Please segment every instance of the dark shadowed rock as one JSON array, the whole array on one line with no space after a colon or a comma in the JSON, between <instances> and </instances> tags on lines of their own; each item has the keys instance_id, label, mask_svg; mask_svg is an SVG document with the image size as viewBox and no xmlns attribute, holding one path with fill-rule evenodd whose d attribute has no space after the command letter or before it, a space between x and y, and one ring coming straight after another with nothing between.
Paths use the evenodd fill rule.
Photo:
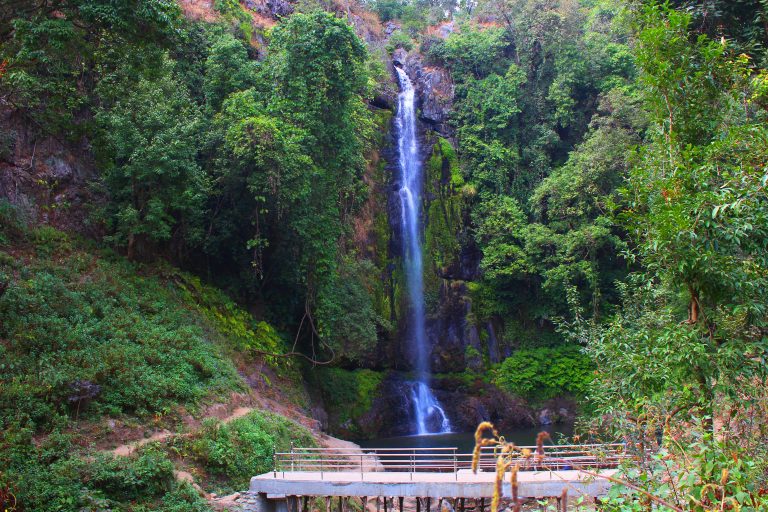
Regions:
<instances>
[{"instance_id":1,"label":"dark shadowed rock","mask_svg":"<svg viewBox=\"0 0 768 512\"><path fill-rule=\"evenodd\" d=\"M454 93L454 86L448 70L439 67L424 65L422 56L416 52L408 54L402 49L398 49L393 56L393 62L404 68L415 85L420 109L420 119L430 125L436 131L445 137L451 137L453 131L447 122L452 108Z\"/></svg>"}]
</instances>

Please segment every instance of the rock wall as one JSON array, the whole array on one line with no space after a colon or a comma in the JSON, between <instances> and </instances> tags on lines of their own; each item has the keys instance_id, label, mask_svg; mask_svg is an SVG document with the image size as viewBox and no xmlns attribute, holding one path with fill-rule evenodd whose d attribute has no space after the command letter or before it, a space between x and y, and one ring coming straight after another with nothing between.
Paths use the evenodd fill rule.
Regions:
<instances>
[{"instance_id":1,"label":"rock wall","mask_svg":"<svg viewBox=\"0 0 768 512\"><path fill-rule=\"evenodd\" d=\"M84 138L78 144L38 134L32 125L10 110L0 108L0 198L5 199L17 206L29 222L49 224L61 229L94 236L98 234L92 224L87 222L89 208L95 207L102 198L86 185L97 175L89 142Z\"/></svg>"},{"instance_id":2,"label":"rock wall","mask_svg":"<svg viewBox=\"0 0 768 512\"><path fill-rule=\"evenodd\" d=\"M478 372L486 370L489 363L498 361L498 342L491 325L477 326L474 321L467 283L478 277L480 254L475 248L467 231L468 221L465 217L465 203L471 192L466 188L452 141L452 129L449 123L454 91L449 72L445 69L425 65L420 54L397 49L392 56L393 65L403 67L414 82L418 97L419 127L419 140L425 178L422 211L424 222L425 297L428 315L427 322L427 334L431 349L431 367L434 373L462 372L468 368ZM399 214L396 155L392 154L388 158L395 164L388 167L395 179L388 202L390 206L390 226L393 232L391 254L396 258L402 252L396 219ZM399 333L407 332L405 304L397 295ZM407 361L413 360L412 348L405 336L400 336L399 351ZM394 272L394 281L401 282L402 275ZM410 369L407 364L396 364L395 368Z\"/></svg>"}]
</instances>

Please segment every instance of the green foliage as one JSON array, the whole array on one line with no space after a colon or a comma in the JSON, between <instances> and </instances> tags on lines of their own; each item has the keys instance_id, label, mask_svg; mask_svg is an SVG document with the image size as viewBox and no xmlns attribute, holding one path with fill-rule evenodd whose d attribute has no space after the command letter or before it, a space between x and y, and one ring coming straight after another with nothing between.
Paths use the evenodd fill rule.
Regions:
<instances>
[{"instance_id":1,"label":"green foliage","mask_svg":"<svg viewBox=\"0 0 768 512\"><path fill-rule=\"evenodd\" d=\"M0 337L8 341L3 347L0 395L1 424L7 425L13 422L46 425L55 414L135 414L164 413L177 403L192 405L211 392L235 388L239 380L232 367L209 342L196 321L160 279L136 275L136 269L122 261L108 261L73 250L59 263L35 258L18 270L4 265L1 270L10 277L5 291L0 298ZM46 235L45 240L68 240ZM58 245L51 253L62 256ZM53 233L52 227L35 232Z\"/></svg>"},{"instance_id":2,"label":"green foliage","mask_svg":"<svg viewBox=\"0 0 768 512\"><path fill-rule=\"evenodd\" d=\"M183 291L184 302L193 306L205 319L207 324L211 326L213 332L219 335L222 345L227 346L231 351L240 355L258 355L275 367L280 368L280 364L288 364L287 360L279 360L273 356L286 352L288 347L274 327L264 321L258 321L250 314L219 289L205 284L197 277L181 274L177 278L177 282Z\"/></svg>"},{"instance_id":3,"label":"green foliage","mask_svg":"<svg viewBox=\"0 0 768 512\"><path fill-rule=\"evenodd\" d=\"M317 371L316 379L329 414L331 427L335 431L343 431L347 435L364 436L369 435L370 431L361 421L361 417L370 410L384 376L381 372L364 369L359 369L352 371L339 368L325 368Z\"/></svg>"},{"instance_id":4,"label":"green foliage","mask_svg":"<svg viewBox=\"0 0 768 512\"><path fill-rule=\"evenodd\" d=\"M386 48L388 53L393 53L395 49L401 48L408 52L413 49L413 39L405 32L401 30L397 30L389 37Z\"/></svg>"},{"instance_id":5,"label":"green foliage","mask_svg":"<svg viewBox=\"0 0 768 512\"><path fill-rule=\"evenodd\" d=\"M56 256L60 256L68 254L72 251L72 245L67 234L50 226L44 225L31 231L31 239L35 246L35 250L37 255L42 258L50 258Z\"/></svg>"},{"instance_id":6,"label":"green foliage","mask_svg":"<svg viewBox=\"0 0 768 512\"><path fill-rule=\"evenodd\" d=\"M245 9L238 0L214 0L214 9L220 13L235 26L238 28L244 40L247 42L251 40L253 35L253 27L249 13ZM237 72L240 70L233 70Z\"/></svg>"},{"instance_id":7,"label":"green foliage","mask_svg":"<svg viewBox=\"0 0 768 512\"><path fill-rule=\"evenodd\" d=\"M401 0L378 0L374 3L373 8L378 15L381 21L385 22L402 17L403 14L409 3Z\"/></svg>"},{"instance_id":8,"label":"green foliage","mask_svg":"<svg viewBox=\"0 0 768 512\"><path fill-rule=\"evenodd\" d=\"M211 485L216 485L218 491L231 491L247 488L250 477L271 471L274 466L273 455L275 451L290 451L292 443L301 447L315 447L316 443L310 432L302 426L277 414L264 411L253 411L247 415L227 423L222 423L212 419L206 420L202 429L189 438L180 438L175 442L177 450L199 462L215 480Z\"/></svg>"},{"instance_id":9,"label":"green foliage","mask_svg":"<svg viewBox=\"0 0 768 512\"><path fill-rule=\"evenodd\" d=\"M668 443L652 453L644 465L627 465L616 475L622 482L612 487L604 503L605 509L614 512L630 512L648 510L648 496L656 503L696 512L703 512L714 509L731 509L755 512L763 510L768 506L768 500L763 492L765 469L765 448L763 444L747 448L750 442L742 438L740 446L729 439L715 439L703 421L694 418L687 427L688 431L683 442ZM624 424L631 436L637 434L637 429ZM657 413L650 406L645 412ZM663 422L663 418L653 417L654 421Z\"/></svg>"},{"instance_id":10,"label":"green foliage","mask_svg":"<svg viewBox=\"0 0 768 512\"><path fill-rule=\"evenodd\" d=\"M767 505L755 489L765 485L765 433L760 429L742 428L757 411L764 411L767 343L765 333L767 245L764 165L766 135L760 89L746 58L730 54L727 41L715 42L692 29L690 14L654 4L640 9L635 20L638 39L637 55L645 104L652 115L648 140L634 153L621 197L623 204L618 219L632 241L624 256L640 268L618 287L622 298L621 308L604 322L584 321L578 307L576 319L569 327L572 337L584 342L599 371L591 395L605 429L632 439L639 445L660 451L650 464L625 470L626 480L646 492L641 496L620 485L613 492L609 510L631 511L647 508L647 498L664 501L679 509L699 511L729 508L758 511Z\"/></svg>"},{"instance_id":11,"label":"green foliage","mask_svg":"<svg viewBox=\"0 0 768 512\"><path fill-rule=\"evenodd\" d=\"M448 140L438 136L426 167L428 172L426 194L431 199L428 204L424 238L425 259L433 264L425 266L425 290L428 308L432 309L437 306L440 283L438 277L447 273L450 267L458 264L460 247L459 236L463 226L462 210L464 205L464 199L458 190L464 185L456 153Z\"/></svg>"},{"instance_id":12,"label":"green foliage","mask_svg":"<svg viewBox=\"0 0 768 512\"><path fill-rule=\"evenodd\" d=\"M317 310L319 319L318 330L321 336L332 344L333 349L339 351L338 358L355 361L370 359L376 347L379 329L386 330L391 328L388 320L380 316L374 308L371 290L375 287L374 280L378 278L370 260L358 261L350 257L342 259L337 282L333 287L329 287L319 299Z\"/></svg>"},{"instance_id":13,"label":"green foliage","mask_svg":"<svg viewBox=\"0 0 768 512\"><path fill-rule=\"evenodd\" d=\"M767 204L761 190L766 179L762 165L767 134L762 120L737 100L749 95L744 60L728 58L721 44L714 43L701 36L693 41L687 38L689 15L654 6L643 12L639 54L658 131L652 141L640 151L630 175L625 195L628 205L621 216L637 247L629 256L642 262L645 270L636 276L627 292L623 314L607 327L609 333L594 344L599 360L609 363L609 382L628 383L636 372L647 371L684 392L663 397L678 405L694 401L711 408L718 393L732 394L737 381L763 373L755 359L765 353L765 340L760 331L765 325L766 286ZM673 372L669 375L660 369L623 366L623 358L613 360L605 351L619 343L632 343L632 353L644 354L642 347L668 347L657 363ZM638 396L661 398L658 390L636 385ZM676 359L670 352L673 345L685 358Z\"/></svg>"},{"instance_id":14,"label":"green foliage","mask_svg":"<svg viewBox=\"0 0 768 512\"><path fill-rule=\"evenodd\" d=\"M18 208L5 198L0 199L0 247L7 245L14 241L18 241L24 238L27 233L27 223Z\"/></svg>"},{"instance_id":15,"label":"green foliage","mask_svg":"<svg viewBox=\"0 0 768 512\"><path fill-rule=\"evenodd\" d=\"M485 277L490 280L501 280L518 277L523 277L533 271L531 263L527 258L522 246L524 242L522 234L527 224L525 216L519 205L513 198L505 196L499 196L480 204L476 211L476 237L478 244L483 249L483 259L481 264Z\"/></svg>"},{"instance_id":16,"label":"green foliage","mask_svg":"<svg viewBox=\"0 0 768 512\"><path fill-rule=\"evenodd\" d=\"M539 402L565 394L580 398L586 395L593 381L593 366L590 359L579 347L571 345L563 345L550 348L544 347L517 350L511 357L504 360L494 373L493 381L499 387L511 393Z\"/></svg>"},{"instance_id":17,"label":"green foliage","mask_svg":"<svg viewBox=\"0 0 768 512\"><path fill-rule=\"evenodd\" d=\"M0 128L0 161L5 161L10 162L14 154L15 144L18 136L14 130L8 130Z\"/></svg>"},{"instance_id":18,"label":"green foliage","mask_svg":"<svg viewBox=\"0 0 768 512\"><path fill-rule=\"evenodd\" d=\"M433 45L430 50L430 57L446 62L455 74L462 77L470 76L479 79L501 71L500 66L504 66L504 60L498 58L506 45L504 38L504 30L500 28L491 28L484 30L470 29L464 30L450 35L443 45Z\"/></svg>"},{"instance_id":19,"label":"green foliage","mask_svg":"<svg viewBox=\"0 0 768 512\"><path fill-rule=\"evenodd\" d=\"M151 253L151 245L171 240L174 236L180 239L180 229L189 240L195 240L194 220L204 200L205 180L196 161L199 114L185 90L171 75L170 63L165 61L157 79L140 78L137 84L129 77L119 77L109 86L128 90L112 104L103 108L96 116L102 131L103 155L106 167L102 178L110 196L106 214L114 234L111 238L120 246L127 247L128 256L131 260Z\"/></svg>"},{"instance_id":20,"label":"green foliage","mask_svg":"<svg viewBox=\"0 0 768 512\"><path fill-rule=\"evenodd\" d=\"M177 512L206 512L210 510L206 504L188 484L175 482L173 464L161 450L152 445L145 446L133 456L117 458L107 454L82 452L76 448L71 437L55 431L40 443L32 442L32 431L14 428L3 431L0 437L0 462L4 468L0 475L0 485L10 485L16 498L19 509L31 512L86 510L142 510L173 510Z\"/></svg>"},{"instance_id":21,"label":"green foliage","mask_svg":"<svg viewBox=\"0 0 768 512\"><path fill-rule=\"evenodd\" d=\"M177 3L166 0L124 0L106 4L98 0L77 0L51 8L26 2L0 18L0 34L5 42L0 50L0 61L6 64L7 72L0 74L0 88L12 104L22 108L23 115L33 123L36 131L46 133L60 133L74 141L88 129L87 116L82 116L94 104L89 90L83 86L95 77L97 63L102 56L111 55L110 66L126 55L150 43L163 43L173 34L180 11ZM152 65L153 61L147 61L145 65Z\"/></svg>"},{"instance_id":22,"label":"green foliage","mask_svg":"<svg viewBox=\"0 0 768 512\"><path fill-rule=\"evenodd\" d=\"M98 0L78 0L50 9L32 4L0 13L0 32L7 41L0 50L0 93L29 129L24 135L31 145L50 133L75 155L91 144L99 173L94 182L90 222L133 261L165 259L200 270L204 265L216 279L250 302L270 304L265 314L285 331L301 330L299 349L318 350L317 333L321 331L325 352L349 348L351 360L370 350L379 329L388 327L374 314L371 280L365 261L351 262L347 242L354 214L367 195L364 154L373 142L373 120L364 100L384 73L347 21L318 9L288 17L269 33L269 47L259 49L265 60L256 63L251 14L235 0L217 0L214 5L221 21L209 24L183 20L176 2L123 0L105 6ZM251 351L269 351L279 344L275 333L223 314L238 324L230 334ZM56 240L35 240L41 256L60 249ZM16 241L20 235L9 225L3 227L0 244ZM11 147L3 143L11 130L1 129L0 158L9 158ZM355 354L353 340L360 337L360 350Z\"/></svg>"},{"instance_id":23,"label":"green foliage","mask_svg":"<svg viewBox=\"0 0 768 512\"><path fill-rule=\"evenodd\" d=\"M243 43L228 33L223 33L211 45L208 56L205 62L203 88L207 108L212 112L219 111L225 98L235 91L241 91L249 88L255 80L255 63L249 60L248 54Z\"/></svg>"},{"instance_id":24,"label":"green foliage","mask_svg":"<svg viewBox=\"0 0 768 512\"><path fill-rule=\"evenodd\" d=\"M462 255L480 250L481 283L470 283L474 320L524 325L546 338L555 333L553 319L573 316L566 297L576 288L579 303L589 304L592 317L609 314L619 300L614 283L626 274L626 263L615 255L625 248L624 231L615 225L611 212L619 200L616 190L630 165L628 155L633 146L642 142L646 123L641 111L641 96L633 82L636 74L635 59L627 42L628 26L623 22L624 8L608 2L556 2L545 4L527 0L489 0L478 5L478 14L496 20L496 27L468 21L445 40L429 39L426 48L429 60L447 65L455 82L454 112L450 121L456 126L458 165L465 199L464 217L472 220L460 236ZM501 343L511 347L517 340L504 338Z\"/></svg>"}]
</instances>

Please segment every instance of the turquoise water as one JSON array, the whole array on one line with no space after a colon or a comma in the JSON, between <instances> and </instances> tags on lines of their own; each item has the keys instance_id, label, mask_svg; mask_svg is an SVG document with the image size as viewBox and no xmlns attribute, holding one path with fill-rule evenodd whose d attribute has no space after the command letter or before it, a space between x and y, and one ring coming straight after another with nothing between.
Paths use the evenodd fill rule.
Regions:
<instances>
[{"instance_id":1,"label":"turquoise water","mask_svg":"<svg viewBox=\"0 0 768 512\"><path fill-rule=\"evenodd\" d=\"M474 433L448 433L442 434L420 435L373 439L361 441L355 441L363 448L456 448L458 453L470 453L474 447ZM532 428L520 428L509 431L503 433L507 441L512 442L520 446L535 445L536 436L542 431L549 432L553 440L547 442L553 444L563 438L569 439L573 433L573 426L569 424L558 424Z\"/></svg>"}]
</instances>

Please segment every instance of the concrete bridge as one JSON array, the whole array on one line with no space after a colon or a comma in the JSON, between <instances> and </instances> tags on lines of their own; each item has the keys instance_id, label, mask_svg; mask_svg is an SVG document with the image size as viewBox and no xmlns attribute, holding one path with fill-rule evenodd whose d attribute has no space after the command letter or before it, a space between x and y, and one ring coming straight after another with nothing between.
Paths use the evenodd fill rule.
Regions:
<instances>
[{"instance_id":1,"label":"concrete bridge","mask_svg":"<svg viewBox=\"0 0 768 512\"><path fill-rule=\"evenodd\" d=\"M294 449L290 452L276 453L274 471L251 478L249 493L241 501L248 512L309 512L316 510L347 512L362 510L381 512L458 512L497 512L489 510L495 486L495 455L492 447L484 447L479 458L479 471L475 474L471 470L472 453L458 453L456 448L339 450L323 448ZM584 445L548 446L543 455L534 455L537 447L520 447L517 495L521 498L557 499L582 497L594 499L606 494L612 484L606 478L614 474L619 463L627 457L622 444ZM505 499L513 497L508 471L503 480L502 493Z\"/></svg>"}]
</instances>

